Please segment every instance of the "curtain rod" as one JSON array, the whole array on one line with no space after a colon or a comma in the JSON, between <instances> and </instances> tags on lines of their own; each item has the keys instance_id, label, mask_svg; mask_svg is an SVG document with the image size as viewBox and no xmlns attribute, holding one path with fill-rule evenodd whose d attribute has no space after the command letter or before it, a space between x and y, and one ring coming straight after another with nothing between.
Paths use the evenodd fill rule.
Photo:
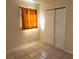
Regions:
<instances>
[{"instance_id":1,"label":"curtain rod","mask_svg":"<svg viewBox=\"0 0 79 59\"><path fill-rule=\"evenodd\" d=\"M56 10L65 8L67 7L59 7L61 8L57 8L46 10L44 11L47 11Z\"/></svg>"}]
</instances>

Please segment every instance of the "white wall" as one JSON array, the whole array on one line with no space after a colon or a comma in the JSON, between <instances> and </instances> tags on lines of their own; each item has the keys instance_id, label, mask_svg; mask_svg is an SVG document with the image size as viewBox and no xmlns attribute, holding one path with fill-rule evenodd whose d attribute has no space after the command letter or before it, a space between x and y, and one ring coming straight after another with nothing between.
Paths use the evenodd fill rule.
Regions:
<instances>
[{"instance_id":1,"label":"white wall","mask_svg":"<svg viewBox=\"0 0 79 59\"><path fill-rule=\"evenodd\" d=\"M30 43L28 42L32 42L40 39L38 39L39 37L39 27L38 29L34 29L23 31L20 26L21 22L20 24L20 16L19 7L21 6L34 8L38 9L39 4L38 6L38 4L29 3L24 0L7 0L7 12L6 10L7 14L7 18L6 22L7 20L6 29L7 27L6 32L7 32L6 36L7 34L6 38L7 36L6 42L7 40L6 44L7 42L6 47L7 45L7 51L8 51L15 48L20 46L23 45Z\"/></svg>"},{"instance_id":2,"label":"white wall","mask_svg":"<svg viewBox=\"0 0 79 59\"><path fill-rule=\"evenodd\" d=\"M39 0L40 6L41 11L42 10L46 10L54 8L62 7L65 6L65 0Z\"/></svg>"}]
</instances>

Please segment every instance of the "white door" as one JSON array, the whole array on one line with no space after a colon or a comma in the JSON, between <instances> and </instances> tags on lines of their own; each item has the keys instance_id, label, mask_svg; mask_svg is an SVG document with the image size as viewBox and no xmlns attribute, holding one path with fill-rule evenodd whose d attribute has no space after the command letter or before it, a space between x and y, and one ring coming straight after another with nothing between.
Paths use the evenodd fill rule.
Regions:
<instances>
[{"instance_id":1,"label":"white door","mask_svg":"<svg viewBox=\"0 0 79 59\"><path fill-rule=\"evenodd\" d=\"M65 27L66 23L66 9L64 8L65 9L60 9L56 10L55 19L55 46L60 48L63 49L65 48L65 29L66 25Z\"/></svg>"},{"instance_id":2,"label":"white door","mask_svg":"<svg viewBox=\"0 0 79 59\"><path fill-rule=\"evenodd\" d=\"M54 10L50 11L47 11L45 14L45 42L46 42L53 45L54 39Z\"/></svg>"}]
</instances>

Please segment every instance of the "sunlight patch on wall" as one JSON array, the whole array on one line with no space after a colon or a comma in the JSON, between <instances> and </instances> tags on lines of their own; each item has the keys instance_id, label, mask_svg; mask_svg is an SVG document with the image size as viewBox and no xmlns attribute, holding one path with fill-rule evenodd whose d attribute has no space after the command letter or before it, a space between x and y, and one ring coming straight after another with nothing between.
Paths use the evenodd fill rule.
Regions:
<instances>
[{"instance_id":1,"label":"sunlight patch on wall","mask_svg":"<svg viewBox=\"0 0 79 59\"><path fill-rule=\"evenodd\" d=\"M40 24L41 30L44 30L45 26L45 16L46 15L42 14L40 16Z\"/></svg>"}]
</instances>

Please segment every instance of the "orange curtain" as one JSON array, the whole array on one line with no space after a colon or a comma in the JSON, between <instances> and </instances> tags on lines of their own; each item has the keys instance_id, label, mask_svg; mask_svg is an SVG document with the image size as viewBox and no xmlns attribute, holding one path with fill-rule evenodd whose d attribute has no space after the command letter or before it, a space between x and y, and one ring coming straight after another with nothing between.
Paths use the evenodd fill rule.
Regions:
<instances>
[{"instance_id":1,"label":"orange curtain","mask_svg":"<svg viewBox=\"0 0 79 59\"><path fill-rule=\"evenodd\" d=\"M38 26L37 21L37 10L36 9L24 8L21 7L22 20L22 29L26 29L37 28L37 24Z\"/></svg>"},{"instance_id":2,"label":"orange curtain","mask_svg":"<svg viewBox=\"0 0 79 59\"><path fill-rule=\"evenodd\" d=\"M36 28L37 26L37 11L32 9L29 9L30 15L30 27L32 28Z\"/></svg>"}]
</instances>

